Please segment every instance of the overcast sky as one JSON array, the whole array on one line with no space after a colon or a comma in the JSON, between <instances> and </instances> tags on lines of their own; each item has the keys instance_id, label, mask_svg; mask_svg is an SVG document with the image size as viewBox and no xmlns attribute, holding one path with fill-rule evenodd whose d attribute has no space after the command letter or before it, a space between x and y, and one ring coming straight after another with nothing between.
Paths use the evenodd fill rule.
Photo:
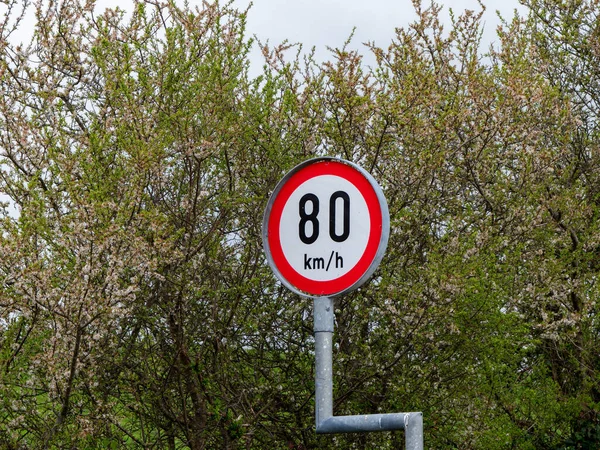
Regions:
<instances>
[{"instance_id":1,"label":"overcast sky","mask_svg":"<svg viewBox=\"0 0 600 450\"><path fill-rule=\"evenodd\" d=\"M374 41L377 46L386 47L394 36L396 27L405 27L416 18L411 0L254 0L248 16L248 32L263 41L268 39L273 44L279 43L285 39L303 44L304 49L308 50L315 45L317 58L321 60L327 57L326 47L341 47L356 26L352 47L361 49L361 42ZM516 0L482 0L486 7L484 18L485 28L483 40L486 47L495 40L496 28L500 22L497 15L497 10L504 18L511 18L514 14L514 10L526 11ZM480 11L478 0L442 0L437 2L444 7L443 15L449 24L449 9L451 8L457 15L466 9ZM236 0L236 4L243 8L249 4L250 0ZM428 0L424 0L424 5L429 5Z\"/></svg>"},{"instance_id":2,"label":"overcast sky","mask_svg":"<svg viewBox=\"0 0 600 450\"><path fill-rule=\"evenodd\" d=\"M405 27L416 18L411 0L254 0L248 16L248 35L255 35L263 42L269 41L272 45L280 43L286 39L293 43L301 43L306 51L315 46L317 59L321 61L329 57L326 47L341 47L356 26L352 47L368 53L361 44L372 40L377 46L386 47L394 36L396 27ZM486 47L495 40L495 30L499 23L497 11L507 18L512 17L515 9L525 11L516 0L482 0L486 7L484 17L485 29L483 40ZM480 7L477 0L437 0L444 8L444 16L449 23L448 12L451 7L457 15L466 9L479 11ZM118 6L126 11L131 9L133 2L129 0L97 0L97 10ZM25 23L16 38L25 41L31 34L33 15L29 14L29 23ZM263 64L257 48L252 56L255 70L260 70ZM244 10L252 0L235 0L235 5ZM188 0L191 5L202 3L198 0ZM7 8L0 4L0 14ZM430 0L423 0L424 5L428 5Z\"/></svg>"}]
</instances>

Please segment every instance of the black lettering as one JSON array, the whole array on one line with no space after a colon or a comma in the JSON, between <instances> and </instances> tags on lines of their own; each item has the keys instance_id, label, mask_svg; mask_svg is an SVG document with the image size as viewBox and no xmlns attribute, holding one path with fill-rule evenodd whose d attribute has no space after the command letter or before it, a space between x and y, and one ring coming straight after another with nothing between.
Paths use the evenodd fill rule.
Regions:
<instances>
[{"instance_id":1,"label":"black lettering","mask_svg":"<svg viewBox=\"0 0 600 450\"><path fill-rule=\"evenodd\" d=\"M335 191L330 198L330 209L329 232L331 239L336 242L343 242L349 237L350 229L350 199L348 194L343 191ZM336 232L336 203L337 199L342 199L343 205L343 220L342 233L338 235Z\"/></svg>"},{"instance_id":2,"label":"black lettering","mask_svg":"<svg viewBox=\"0 0 600 450\"><path fill-rule=\"evenodd\" d=\"M299 228L299 236L301 241L305 244L311 244L315 242L319 235L319 223L317 217L319 210L319 200L317 196L311 193L308 193L301 197L299 204L299 213L300 217ZM306 211L306 205L309 200L312 204L312 211L308 215ZM312 226L312 231L311 235L307 235L306 226L310 222Z\"/></svg>"},{"instance_id":3,"label":"black lettering","mask_svg":"<svg viewBox=\"0 0 600 450\"><path fill-rule=\"evenodd\" d=\"M338 254L340 253L336 252L336 261L335 265L336 269L339 268L343 268L343 258Z\"/></svg>"},{"instance_id":4,"label":"black lettering","mask_svg":"<svg viewBox=\"0 0 600 450\"><path fill-rule=\"evenodd\" d=\"M324 258L312 258L313 262L313 269L317 270L324 269L325 267L325 263Z\"/></svg>"}]
</instances>

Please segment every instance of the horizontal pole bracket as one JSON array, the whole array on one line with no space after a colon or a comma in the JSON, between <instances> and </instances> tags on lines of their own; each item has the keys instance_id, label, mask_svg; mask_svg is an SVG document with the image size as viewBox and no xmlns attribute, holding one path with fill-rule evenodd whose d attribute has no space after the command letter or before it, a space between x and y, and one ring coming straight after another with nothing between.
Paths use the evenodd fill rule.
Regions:
<instances>
[{"instance_id":1,"label":"horizontal pole bracket","mask_svg":"<svg viewBox=\"0 0 600 450\"><path fill-rule=\"evenodd\" d=\"M419 427L419 423L422 424L422 413L418 412L400 413L376 414L360 415L338 416L333 416L326 419L316 426L316 432L320 434L364 432L390 431L403 429L407 430L413 426Z\"/></svg>"}]
</instances>

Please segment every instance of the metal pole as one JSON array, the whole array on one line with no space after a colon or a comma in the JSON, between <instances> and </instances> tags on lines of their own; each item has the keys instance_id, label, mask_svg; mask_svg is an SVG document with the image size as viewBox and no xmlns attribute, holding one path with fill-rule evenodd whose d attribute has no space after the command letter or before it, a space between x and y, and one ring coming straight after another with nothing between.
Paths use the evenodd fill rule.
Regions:
<instances>
[{"instance_id":1,"label":"metal pole","mask_svg":"<svg viewBox=\"0 0 600 450\"><path fill-rule=\"evenodd\" d=\"M327 297L316 298L314 304L314 324L315 346L315 390L316 406L315 410L317 426L329 418L333 416L333 409L332 394L333 390L332 367L332 344L334 325L333 300Z\"/></svg>"},{"instance_id":2,"label":"metal pole","mask_svg":"<svg viewBox=\"0 0 600 450\"><path fill-rule=\"evenodd\" d=\"M333 388L332 365L332 344L334 325L333 299L326 297L314 298L315 371L315 407L316 429L317 434L332 433L387 431L406 429L406 450L423 450L423 429L422 412L343 416L333 416Z\"/></svg>"},{"instance_id":3,"label":"metal pole","mask_svg":"<svg viewBox=\"0 0 600 450\"><path fill-rule=\"evenodd\" d=\"M417 412L415 413L410 413L406 419L405 430L405 446L406 450L423 450L423 417L421 412Z\"/></svg>"}]
</instances>

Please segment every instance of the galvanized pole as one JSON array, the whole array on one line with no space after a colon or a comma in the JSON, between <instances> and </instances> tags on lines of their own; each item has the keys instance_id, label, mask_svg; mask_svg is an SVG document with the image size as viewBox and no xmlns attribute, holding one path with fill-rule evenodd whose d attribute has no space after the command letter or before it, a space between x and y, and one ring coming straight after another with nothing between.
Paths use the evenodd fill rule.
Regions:
<instances>
[{"instance_id":1,"label":"galvanized pole","mask_svg":"<svg viewBox=\"0 0 600 450\"><path fill-rule=\"evenodd\" d=\"M315 409L317 433L320 433L320 425L333 416L333 405L332 396L333 388L332 365L332 342L334 327L333 299L326 297L321 297L314 300L314 324L315 346Z\"/></svg>"},{"instance_id":2,"label":"galvanized pole","mask_svg":"<svg viewBox=\"0 0 600 450\"><path fill-rule=\"evenodd\" d=\"M333 387L332 364L332 343L334 327L334 320L333 299L328 297L314 298L314 323L316 372L315 373L315 404L316 432L320 434L327 433L338 433L384 431L389 431L401 429L405 429L405 450L423 450L423 421L421 412L340 416L333 416Z\"/></svg>"}]
</instances>

